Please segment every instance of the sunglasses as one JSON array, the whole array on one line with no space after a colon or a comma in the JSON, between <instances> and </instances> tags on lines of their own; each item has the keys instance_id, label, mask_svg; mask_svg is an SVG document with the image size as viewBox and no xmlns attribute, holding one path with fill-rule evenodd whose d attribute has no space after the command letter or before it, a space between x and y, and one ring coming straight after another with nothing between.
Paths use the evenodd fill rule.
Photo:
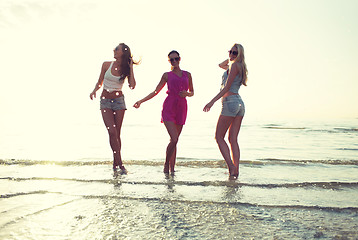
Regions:
<instances>
[{"instance_id":1,"label":"sunglasses","mask_svg":"<svg viewBox=\"0 0 358 240\"><path fill-rule=\"evenodd\" d=\"M230 50L229 52L228 50L229 54L236 55L234 56L238 55L238 51L234 51Z\"/></svg>"},{"instance_id":2,"label":"sunglasses","mask_svg":"<svg viewBox=\"0 0 358 240\"><path fill-rule=\"evenodd\" d=\"M176 61L178 62L180 59L180 57L174 57L176 58L171 58L169 59L172 64L175 60Z\"/></svg>"}]
</instances>

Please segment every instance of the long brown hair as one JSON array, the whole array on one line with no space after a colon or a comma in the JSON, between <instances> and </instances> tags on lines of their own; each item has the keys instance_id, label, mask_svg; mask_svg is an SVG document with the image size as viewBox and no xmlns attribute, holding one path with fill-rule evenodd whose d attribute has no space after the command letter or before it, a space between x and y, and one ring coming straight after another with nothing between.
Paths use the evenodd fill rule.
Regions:
<instances>
[{"instance_id":1,"label":"long brown hair","mask_svg":"<svg viewBox=\"0 0 358 240\"><path fill-rule=\"evenodd\" d=\"M242 80L242 84L246 86L247 86L247 78L248 72L247 67L245 62L244 49L242 45L237 43L233 46L236 47L238 52L238 55L234 61L234 62L238 63L241 69Z\"/></svg>"},{"instance_id":2,"label":"long brown hair","mask_svg":"<svg viewBox=\"0 0 358 240\"><path fill-rule=\"evenodd\" d=\"M121 57L120 71L124 78L129 77L130 73L130 61L132 61L134 62L132 63L137 65L141 62L140 61L136 62L133 61L133 58L130 48L125 44L123 43L121 43L117 46L122 48L122 53L123 53Z\"/></svg>"}]
</instances>

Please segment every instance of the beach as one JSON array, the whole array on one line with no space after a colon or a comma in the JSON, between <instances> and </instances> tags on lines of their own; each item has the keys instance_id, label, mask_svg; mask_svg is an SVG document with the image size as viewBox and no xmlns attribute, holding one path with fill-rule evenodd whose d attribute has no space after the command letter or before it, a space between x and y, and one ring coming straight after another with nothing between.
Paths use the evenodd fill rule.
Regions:
<instances>
[{"instance_id":1,"label":"beach","mask_svg":"<svg viewBox=\"0 0 358 240\"><path fill-rule=\"evenodd\" d=\"M1 0L0 5L0 75L2 90L0 99L0 240L142 239L275 239L358 239L358 83L357 79L358 1L192 1L170 2L166 1L24 0ZM233 56L232 46L237 43L245 48L236 59L247 66L247 87L241 86L239 92L245 106L245 113L238 137L240 152L239 176L237 180L230 180L228 170L215 139L216 126L222 109L222 100L218 100L207 113L202 109L220 92L224 70L218 65ZM113 152L106 127L100 111L101 90L107 85L101 83L101 69L121 53L113 50L121 43L125 43L135 65L130 74L131 84L126 80L116 84L123 92L126 108L121 131L121 156L128 173L112 172ZM167 85L159 92L157 86L161 86L172 66L167 54L173 50L180 52L180 69L191 73L195 95L187 98L188 107L187 118L178 141L175 174L167 175L162 172L169 138L166 127L161 122L161 113L167 90ZM136 109L135 103L153 91L159 94ZM244 73L229 63L230 75ZM94 99L91 91L98 86L103 86ZM118 74L123 76L123 66L126 61L120 61Z\"/></svg>"},{"instance_id":2,"label":"beach","mask_svg":"<svg viewBox=\"0 0 358 240\"><path fill-rule=\"evenodd\" d=\"M163 174L163 149L147 142L142 148L152 148L152 151L144 151L148 158L143 158L142 151L122 151L128 174L114 173L111 167L111 159L108 155L109 147L107 141L93 149L101 156L77 158L69 152L52 159L41 159L41 155L29 155L29 159L21 158L21 151L12 153L15 158L2 158L0 162L1 200L0 208L1 214L0 239L315 239L358 239L358 168L356 139L357 135L356 120L321 124L309 123L248 123L244 125L240 136L242 156L239 180L229 180L228 172L212 137L211 123L201 124L201 131L183 131L182 142L179 146L176 172L173 176ZM269 134L272 140L257 146L253 142L261 142ZM168 137L164 134L156 140L165 144ZM136 139L123 145L129 148L140 140ZM104 126L95 125L85 127L100 128ZM131 132L131 126L127 125L127 131ZM200 138L212 140L208 141L199 141ZM151 127L163 127L159 124Z\"/></svg>"}]
</instances>

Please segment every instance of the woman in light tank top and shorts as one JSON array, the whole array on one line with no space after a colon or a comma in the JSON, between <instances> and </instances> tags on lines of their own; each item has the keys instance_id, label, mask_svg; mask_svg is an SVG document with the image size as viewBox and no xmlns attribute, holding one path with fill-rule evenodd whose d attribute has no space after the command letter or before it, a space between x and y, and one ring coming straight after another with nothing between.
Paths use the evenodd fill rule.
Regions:
<instances>
[{"instance_id":1,"label":"woman in light tank top and shorts","mask_svg":"<svg viewBox=\"0 0 358 240\"><path fill-rule=\"evenodd\" d=\"M190 97L194 95L194 92L191 74L188 72L180 69L179 64L181 59L177 51L172 51L167 55L172 66L172 71L164 73L159 83L154 91L144 98L138 101L134 105L135 108L139 108L141 104L157 95L167 83L168 90L167 93L168 95L163 104L161 122L164 123L170 137L170 141L166 150L166 160L164 166L164 173L168 174L170 171L173 175L175 171L176 153L176 146L184 124L185 124L187 115L187 102L186 97Z\"/></svg>"},{"instance_id":2,"label":"woman in light tank top and shorts","mask_svg":"<svg viewBox=\"0 0 358 240\"><path fill-rule=\"evenodd\" d=\"M91 92L90 97L93 100L96 96L96 92L103 86L100 102L100 109L104 123L108 131L110 144L113 154L113 169L115 172L119 170L123 173L127 173L123 164L121 156L121 140L120 136L123 119L126 107L122 90L123 85L126 78L128 79L129 88L134 89L136 85L133 69L133 64L139 64L133 62L130 49L125 43L121 43L113 50L115 61L109 62L104 62L102 65L101 73L93 91Z\"/></svg>"},{"instance_id":3,"label":"woman in light tank top and shorts","mask_svg":"<svg viewBox=\"0 0 358 240\"><path fill-rule=\"evenodd\" d=\"M219 117L216 129L215 137L221 153L229 169L230 179L237 179L239 174L239 169L240 151L238 143L238 136L243 118L245 113L245 106L239 94L239 90L242 84L246 86L247 80L247 70L244 55L244 50L241 44L234 44L229 53L229 59L228 59L218 65L225 70L222 80L222 87L219 93L204 107L204 111L208 112L215 102L221 98L222 98L222 109L220 117ZM224 138L229 129L229 144L230 142L232 157L229 148Z\"/></svg>"}]
</instances>

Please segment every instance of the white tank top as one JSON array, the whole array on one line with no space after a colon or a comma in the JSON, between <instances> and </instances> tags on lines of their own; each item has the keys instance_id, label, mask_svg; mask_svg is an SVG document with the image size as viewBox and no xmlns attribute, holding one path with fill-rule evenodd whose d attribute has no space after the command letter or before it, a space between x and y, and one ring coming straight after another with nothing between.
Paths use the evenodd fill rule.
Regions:
<instances>
[{"instance_id":1,"label":"white tank top","mask_svg":"<svg viewBox=\"0 0 358 240\"><path fill-rule=\"evenodd\" d=\"M123 86L124 80L124 79L123 75L119 76L115 76L111 73L112 65L113 67L113 63L112 61L107 71L105 72L103 84L104 89L108 91L109 92L117 91L121 91Z\"/></svg>"}]
</instances>

